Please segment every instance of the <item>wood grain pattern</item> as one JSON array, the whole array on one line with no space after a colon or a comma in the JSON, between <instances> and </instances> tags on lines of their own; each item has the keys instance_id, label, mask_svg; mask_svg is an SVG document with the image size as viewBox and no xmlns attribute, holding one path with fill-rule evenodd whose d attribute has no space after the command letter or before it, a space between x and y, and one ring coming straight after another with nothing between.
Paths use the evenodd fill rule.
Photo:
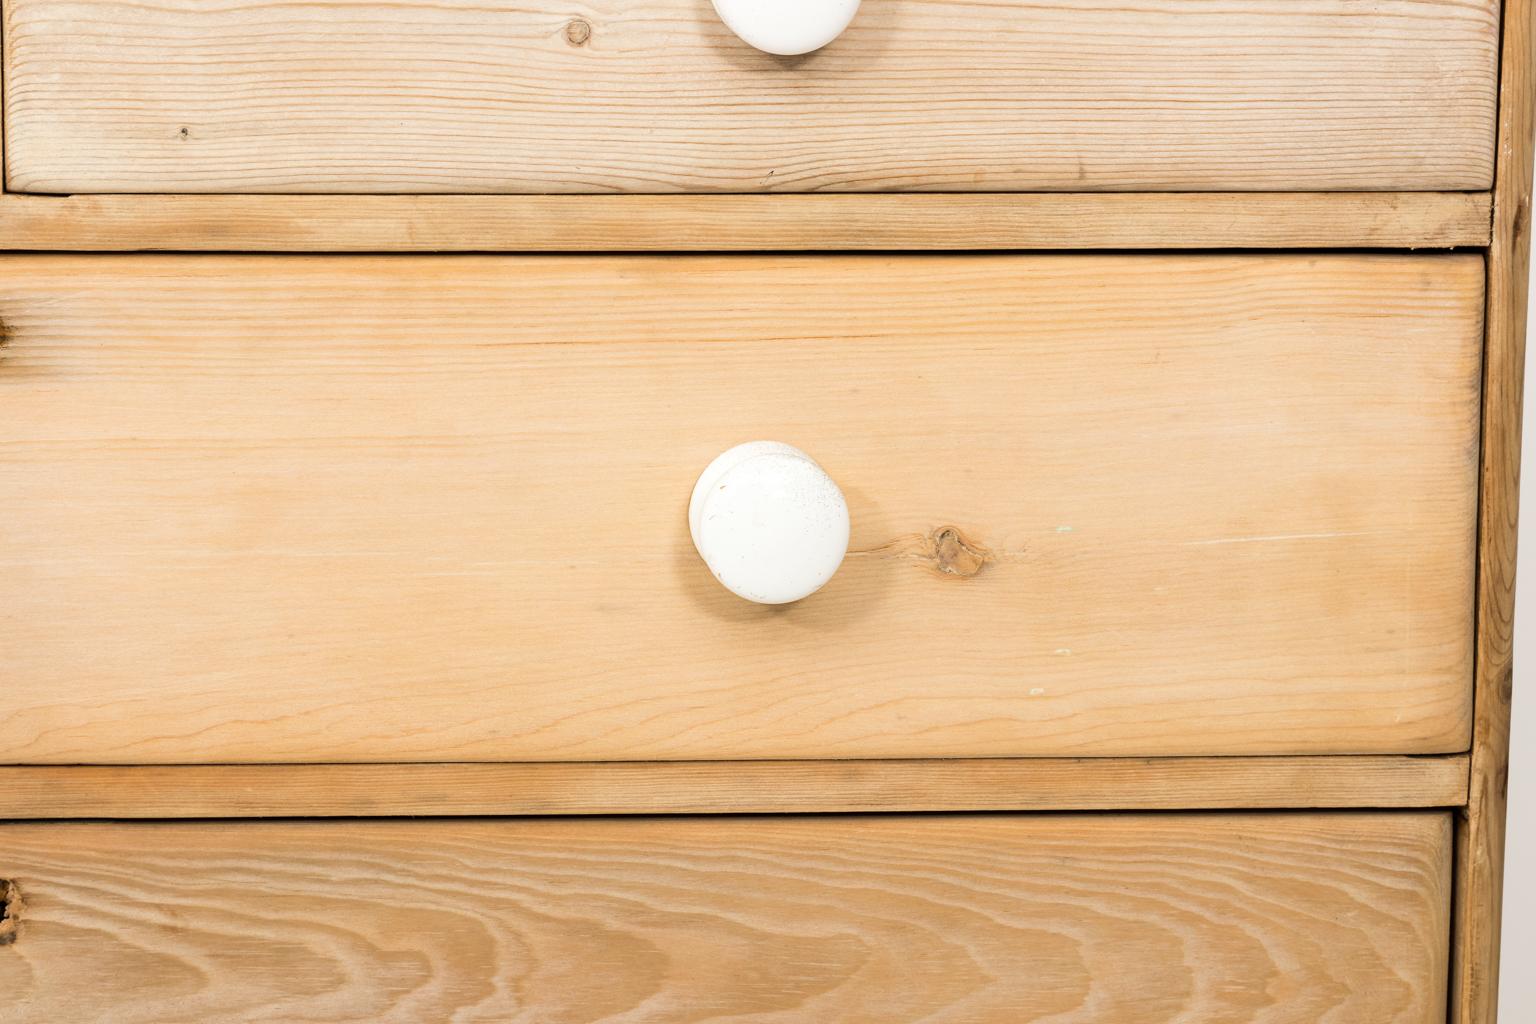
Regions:
<instances>
[{"instance_id":1,"label":"wood grain pattern","mask_svg":"<svg viewBox=\"0 0 1536 1024\"><path fill-rule=\"evenodd\" d=\"M0 194L0 248L23 250L145 251L552 251L1016 249L1355 248L1442 248L1487 246L1492 212L1488 193L1385 193L1137 194L896 194L508 196L84 195L70 197Z\"/></svg>"},{"instance_id":2,"label":"wood grain pattern","mask_svg":"<svg viewBox=\"0 0 1536 1024\"><path fill-rule=\"evenodd\" d=\"M1465 754L1438 756L1232 757L1218 758L1098 758L552 763L0 766L0 819L322 817L445 815L556 815L1095 810L1234 808L1450 807L1466 803L1469 759Z\"/></svg>"},{"instance_id":3,"label":"wood grain pattern","mask_svg":"<svg viewBox=\"0 0 1536 1024\"><path fill-rule=\"evenodd\" d=\"M1469 801L1457 834L1458 934L1451 1017L1453 1024L1496 1024L1497 1010L1513 668L1515 571L1518 530L1522 410L1530 267L1530 232L1533 161L1533 121L1536 117L1536 53L1530 0L1510 0L1506 3L1497 177L1494 195L1494 233L1488 256L1487 330L1481 484L1475 709Z\"/></svg>"},{"instance_id":4,"label":"wood grain pattern","mask_svg":"<svg viewBox=\"0 0 1536 1024\"><path fill-rule=\"evenodd\" d=\"M4 15L7 188L23 192L353 192L358 193L1138 190L1477 190L1491 185L1498 36L1498 0L1158 0L1108 7L1081 0L911 0L867 5L845 36L821 52L791 61L760 54L736 40L702 0L588 0L576 8L463 2L382 5L371 0L241 0L215 5L104 0L6 0ZM590 36L573 46L568 28L580 21Z\"/></svg>"},{"instance_id":5,"label":"wood grain pattern","mask_svg":"<svg viewBox=\"0 0 1536 1024\"><path fill-rule=\"evenodd\" d=\"M1465 749L1469 724L1473 542L1483 265L1478 255L1307 257L13 257L0 262L0 315L10 334L0 378L0 620L0 759L9 762L393 761L1453 752ZM721 589L692 551L683 514L696 473L725 446L764 435L811 451L846 489L855 526L848 561L825 591L791 608L751 606ZM951 529L985 555L979 574L949 574L934 539Z\"/></svg>"},{"instance_id":6,"label":"wood grain pattern","mask_svg":"<svg viewBox=\"0 0 1536 1024\"><path fill-rule=\"evenodd\" d=\"M1440 1024L1445 1008L1450 829L1445 812L1380 814L723 819L11 826L0 830L0 875L15 881L21 898L15 941L0 948L0 980L11 1024L110 1019L116 1024L293 1021L697 1022L701 1021L977 1024L1219 1022L1234 1024Z\"/></svg>"}]
</instances>

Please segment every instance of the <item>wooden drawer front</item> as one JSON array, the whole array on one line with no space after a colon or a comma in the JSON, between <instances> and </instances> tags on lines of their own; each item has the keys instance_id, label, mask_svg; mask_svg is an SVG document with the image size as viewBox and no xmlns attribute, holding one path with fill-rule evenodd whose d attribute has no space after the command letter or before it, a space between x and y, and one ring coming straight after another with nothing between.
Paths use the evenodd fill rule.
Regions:
<instances>
[{"instance_id":1,"label":"wooden drawer front","mask_svg":"<svg viewBox=\"0 0 1536 1024\"><path fill-rule=\"evenodd\" d=\"M574 6L464 3L406 6L362 0L128 5L109 0L4 0L5 157L10 190L49 192L671 192L675 191L1488 189L1492 179L1498 0L1160 0L1114 9L1077 1L870 0L845 35L820 53L790 61L758 53L736 39L702 0L599 0Z\"/></svg>"},{"instance_id":2,"label":"wooden drawer front","mask_svg":"<svg viewBox=\"0 0 1536 1024\"><path fill-rule=\"evenodd\" d=\"M110 1019L115 1024L268 1021L539 1021L964 1022L968 1024L1159 1022L1443 1024L1447 975L1450 827L1446 812L1135 817L505 820L255 824L10 826L0 830L0 870L18 892L14 941L0 947L0 982L11 1024Z\"/></svg>"},{"instance_id":3,"label":"wooden drawer front","mask_svg":"<svg viewBox=\"0 0 1536 1024\"><path fill-rule=\"evenodd\" d=\"M1170 257L10 257L0 262L0 312L10 336L0 374L0 602L6 683L0 690L0 761L528 760L1088 754L1430 752L1465 749L1468 728L1482 262L1476 255ZM849 496L852 552L825 590L792 607L752 606L722 589L693 552L684 513L696 475L723 448L758 436L790 442L817 457Z\"/></svg>"}]
</instances>

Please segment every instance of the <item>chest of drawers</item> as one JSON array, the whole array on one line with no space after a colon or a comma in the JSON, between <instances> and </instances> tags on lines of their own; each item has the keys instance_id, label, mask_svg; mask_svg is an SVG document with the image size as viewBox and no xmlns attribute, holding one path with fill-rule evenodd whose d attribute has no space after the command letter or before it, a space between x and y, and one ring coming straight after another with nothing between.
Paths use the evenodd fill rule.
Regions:
<instances>
[{"instance_id":1,"label":"chest of drawers","mask_svg":"<svg viewBox=\"0 0 1536 1024\"><path fill-rule=\"evenodd\" d=\"M1041 1021L1494 1024L1531 163L1530 7L1526 1L1091 4L870 0L835 43L798 58L757 53L693 0L537 5L3 0L5 185L0 213L0 1019L8 1021ZM719 585L690 538L689 491L717 454L754 438L795 445L835 480L848 513L848 552L826 586L794 604L755 605Z\"/></svg>"}]
</instances>

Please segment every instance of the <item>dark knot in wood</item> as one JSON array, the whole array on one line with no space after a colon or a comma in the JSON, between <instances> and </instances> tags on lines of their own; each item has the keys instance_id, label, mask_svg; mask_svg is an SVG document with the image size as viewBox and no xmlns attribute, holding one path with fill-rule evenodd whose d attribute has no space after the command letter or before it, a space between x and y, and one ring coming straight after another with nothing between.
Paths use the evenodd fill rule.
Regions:
<instances>
[{"instance_id":1,"label":"dark knot in wood","mask_svg":"<svg viewBox=\"0 0 1536 1024\"><path fill-rule=\"evenodd\" d=\"M971 577L980 573L990 559L990 553L984 548L966 539L958 529L952 526L946 526L936 529L930 536L931 554L936 568L942 573L964 577Z\"/></svg>"},{"instance_id":2,"label":"dark knot in wood","mask_svg":"<svg viewBox=\"0 0 1536 1024\"><path fill-rule=\"evenodd\" d=\"M19 915L21 904L20 892L15 882L8 879L0 879L0 946L11 944L16 940Z\"/></svg>"}]
</instances>

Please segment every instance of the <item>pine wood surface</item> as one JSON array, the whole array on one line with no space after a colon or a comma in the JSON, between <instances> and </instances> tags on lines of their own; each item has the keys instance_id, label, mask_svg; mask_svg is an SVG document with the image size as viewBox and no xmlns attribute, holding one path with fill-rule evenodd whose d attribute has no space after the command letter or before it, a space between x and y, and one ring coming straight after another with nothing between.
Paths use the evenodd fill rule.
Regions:
<instances>
[{"instance_id":1,"label":"pine wood surface","mask_svg":"<svg viewBox=\"0 0 1536 1024\"><path fill-rule=\"evenodd\" d=\"M0 759L13 762L385 761L1458 752L1469 730L1473 521L1483 270L1480 256L1265 256L584 258L12 257L0 265L0 316L10 332L0 373L0 601L8 679L0 694ZM760 435L793 442L819 458L849 495L855 527L848 561L824 591L792 608L753 607L721 589L692 551L683 514L694 477L720 449Z\"/></svg>"},{"instance_id":2,"label":"pine wood surface","mask_svg":"<svg viewBox=\"0 0 1536 1024\"><path fill-rule=\"evenodd\" d=\"M1181 758L1083 758L526 763L53 766L0 766L0 819L150 819L447 815L558 815L1224 809L1239 808L1397 808L1462 806L1468 797L1468 755L1426 756L1389 755Z\"/></svg>"},{"instance_id":3,"label":"pine wood surface","mask_svg":"<svg viewBox=\"0 0 1536 1024\"><path fill-rule=\"evenodd\" d=\"M788 60L759 53L737 40L702 0L590 0L576 7L512 6L465 0L449 4L380 4L371 0L234 0L224 4L120 3L115 0L6 0L4 14L7 189L51 193L345 193L949 191L1484 190L1491 184L1497 78L1498 0L1159 0L1109 7L1078 0L917 0L867 4L844 36L817 54Z\"/></svg>"},{"instance_id":4,"label":"pine wood surface","mask_svg":"<svg viewBox=\"0 0 1536 1024\"><path fill-rule=\"evenodd\" d=\"M856 1022L1208 1024L1440 1024L1445 1012L1451 822L1445 812L1399 813L413 821L8 826L0 830L0 876L12 883L11 942L0 946L0 980L10 1024L110 1020L117 1024L478 1021L517 1022Z\"/></svg>"},{"instance_id":5,"label":"pine wood surface","mask_svg":"<svg viewBox=\"0 0 1536 1024\"><path fill-rule=\"evenodd\" d=\"M1532 7L1528 0L1507 0L1505 11L1497 182L1494 193L1494 233L1488 255L1487 320L1482 450L1475 707L1470 796L1457 836L1458 932L1451 1013L1452 1024L1495 1024L1497 1015L1511 711L1513 688L1515 566L1518 531L1522 409L1529 286L1533 119L1536 115L1536 78L1533 73Z\"/></svg>"},{"instance_id":6,"label":"pine wood surface","mask_svg":"<svg viewBox=\"0 0 1536 1024\"><path fill-rule=\"evenodd\" d=\"M1348 193L1098 193L666 195L103 195L43 196L0 192L0 248L21 250L346 252L523 251L1143 249L1407 248L1425 249L1487 246L1490 232L1490 198L1486 192L1352 192Z\"/></svg>"}]
</instances>

